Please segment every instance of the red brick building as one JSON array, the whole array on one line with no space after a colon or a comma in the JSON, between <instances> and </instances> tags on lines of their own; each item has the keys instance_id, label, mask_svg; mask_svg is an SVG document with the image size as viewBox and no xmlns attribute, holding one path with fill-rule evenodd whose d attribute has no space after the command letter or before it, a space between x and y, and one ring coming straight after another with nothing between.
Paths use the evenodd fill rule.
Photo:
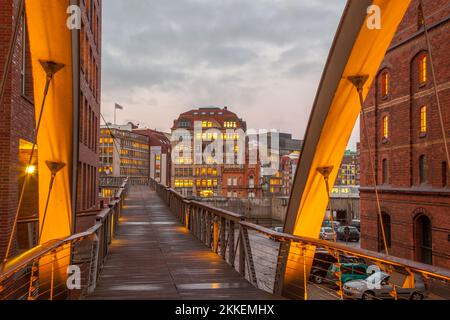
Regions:
<instances>
[{"instance_id":1,"label":"red brick building","mask_svg":"<svg viewBox=\"0 0 450 320\"><path fill-rule=\"evenodd\" d=\"M428 26L436 75L436 82L442 107L443 119L448 143L450 139L450 56L449 52L450 34L450 0L423 0L423 9L417 0L413 0L394 38L366 100L364 108L366 113L369 136L380 195L383 221L389 253L393 255L443 267L450 268L450 197L448 164L444 146L431 68L430 57L424 33L424 20ZM361 244L363 248L378 251L383 251L383 244L377 212L371 168L364 125L361 129Z\"/></svg>"},{"instance_id":2,"label":"red brick building","mask_svg":"<svg viewBox=\"0 0 450 320\"><path fill-rule=\"evenodd\" d=\"M80 118L78 180L78 194L77 211L89 210L98 206L98 186L99 146L98 146L100 130L101 68L101 32L102 0L80 0L82 16L82 23L80 33L80 57L81 73Z\"/></svg>"},{"instance_id":3,"label":"red brick building","mask_svg":"<svg viewBox=\"0 0 450 320\"><path fill-rule=\"evenodd\" d=\"M214 107L208 107L191 110L181 114L174 122L172 129L172 154L179 143L178 132L182 130L190 137L189 147L177 163L172 160L171 181L171 186L186 196L194 196L206 198L217 197L242 198L259 197L261 193L259 181L260 175L259 164L249 164L246 143L246 123L233 112L226 107L222 108ZM206 147L211 144L213 140L223 139L223 150L224 158L222 163L211 158L203 159L201 164L195 164L194 157L195 148L194 139L195 134L201 135L196 138L202 140L200 153L204 152ZM227 141L232 141L233 150L227 151L234 159L233 164L229 164L226 160L227 146ZM195 123L201 124L201 132L196 133L194 129ZM239 154L244 160L242 165L238 160ZM238 141L242 141L244 145L240 145Z\"/></svg>"},{"instance_id":4,"label":"red brick building","mask_svg":"<svg viewBox=\"0 0 450 320\"><path fill-rule=\"evenodd\" d=\"M293 152L293 153L281 157L280 164L282 176L282 183L281 196L289 196L291 192L296 169L298 165L300 158L300 152Z\"/></svg>"},{"instance_id":5,"label":"red brick building","mask_svg":"<svg viewBox=\"0 0 450 320\"><path fill-rule=\"evenodd\" d=\"M0 260L4 257L17 208L19 193L24 179L32 144L35 140L35 108L33 98L33 83L28 39L26 30L31 26L26 26L24 17L22 17L16 44L14 48L12 63L8 71L5 94L3 103L0 107ZM95 207L97 203L97 177L98 155L97 146L99 127L100 99L100 86L101 0L81 0L83 28L81 32L81 39L82 47L80 52L82 65L81 74L80 138L79 189L78 210L83 210ZM18 251L34 246L36 239L38 208L38 182L39 174L36 170L30 177L25 192L24 202L19 213L19 222L13 240L13 246L9 256L14 256ZM13 28L18 2L14 0L1 0L0 5L0 73L6 66L6 59ZM38 150L35 154L35 163L39 154Z\"/></svg>"}]
</instances>

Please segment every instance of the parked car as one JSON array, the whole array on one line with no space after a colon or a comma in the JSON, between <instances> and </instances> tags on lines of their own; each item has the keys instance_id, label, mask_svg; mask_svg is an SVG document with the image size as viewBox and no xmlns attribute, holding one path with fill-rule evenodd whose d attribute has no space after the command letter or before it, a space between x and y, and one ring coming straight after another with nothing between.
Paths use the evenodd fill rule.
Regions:
<instances>
[{"instance_id":1,"label":"parked car","mask_svg":"<svg viewBox=\"0 0 450 320\"><path fill-rule=\"evenodd\" d=\"M360 220L352 220L351 222L351 226L356 227L360 233Z\"/></svg>"},{"instance_id":2,"label":"parked car","mask_svg":"<svg viewBox=\"0 0 450 320\"><path fill-rule=\"evenodd\" d=\"M340 222L336 221L335 222L334 220L332 225L331 220L324 220L322 224L322 227L329 227L331 228L333 224L334 226L335 231L337 228L341 226Z\"/></svg>"},{"instance_id":3,"label":"parked car","mask_svg":"<svg viewBox=\"0 0 450 320\"><path fill-rule=\"evenodd\" d=\"M329 267L333 264L337 262L337 259L328 252L327 250L323 249L317 248L315 254L310 274L310 280L315 283L319 284L323 283L326 278Z\"/></svg>"},{"instance_id":4,"label":"parked car","mask_svg":"<svg viewBox=\"0 0 450 320\"><path fill-rule=\"evenodd\" d=\"M389 275L383 272L377 272L362 280L354 280L346 282L343 287L344 297L348 299L361 299L365 300L382 299L392 299L395 297L391 294L393 290L393 286L389 282ZM398 298L414 300L423 300L427 295L427 290L423 280L419 275L415 275L414 288L403 288L397 287L396 290Z\"/></svg>"},{"instance_id":5,"label":"parked car","mask_svg":"<svg viewBox=\"0 0 450 320\"><path fill-rule=\"evenodd\" d=\"M357 228L352 226L342 226L337 229L336 233L336 237L338 240L349 241L354 241L358 242L360 239L360 234Z\"/></svg>"},{"instance_id":6,"label":"parked car","mask_svg":"<svg viewBox=\"0 0 450 320\"><path fill-rule=\"evenodd\" d=\"M281 227L275 227L272 229L276 232L283 233L284 230L283 229L285 228Z\"/></svg>"},{"instance_id":7,"label":"parked car","mask_svg":"<svg viewBox=\"0 0 450 320\"><path fill-rule=\"evenodd\" d=\"M325 240L330 240L332 241L334 239L333 235L333 231L331 227L322 227L320 233L320 239Z\"/></svg>"},{"instance_id":8,"label":"parked car","mask_svg":"<svg viewBox=\"0 0 450 320\"><path fill-rule=\"evenodd\" d=\"M320 284L326 281L328 271L331 265L335 264L338 260L326 250L322 248L317 248L315 254L310 274L310 280L315 283ZM340 254L340 263L358 263L363 264L364 262L362 259L344 254Z\"/></svg>"},{"instance_id":9,"label":"parked car","mask_svg":"<svg viewBox=\"0 0 450 320\"><path fill-rule=\"evenodd\" d=\"M343 284L349 281L354 280L363 280L368 277L367 270L368 266L366 264L356 263L340 263L341 277L341 281ZM330 266L327 273L326 277L327 281L339 287L338 269L338 265L335 263Z\"/></svg>"}]
</instances>

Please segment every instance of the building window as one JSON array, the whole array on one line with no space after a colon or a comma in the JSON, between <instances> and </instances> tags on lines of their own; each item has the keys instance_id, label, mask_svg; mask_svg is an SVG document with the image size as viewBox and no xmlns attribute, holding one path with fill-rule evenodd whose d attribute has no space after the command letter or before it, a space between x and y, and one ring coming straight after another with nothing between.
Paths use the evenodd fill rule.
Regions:
<instances>
[{"instance_id":1,"label":"building window","mask_svg":"<svg viewBox=\"0 0 450 320\"><path fill-rule=\"evenodd\" d=\"M383 226L383 230L381 229L381 225L379 221L378 223L378 227L379 225L378 232L378 237L379 239L378 244L378 248L380 252L384 252L385 246L383 235L383 231L384 229L384 234L386 241L386 245L388 249L391 248L392 239L391 232L391 219L390 215L384 212L382 212L382 216L381 214Z\"/></svg>"},{"instance_id":2,"label":"building window","mask_svg":"<svg viewBox=\"0 0 450 320\"><path fill-rule=\"evenodd\" d=\"M249 178L249 188L254 188L255 184L254 178L255 177L251 176Z\"/></svg>"},{"instance_id":3,"label":"building window","mask_svg":"<svg viewBox=\"0 0 450 320\"><path fill-rule=\"evenodd\" d=\"M447 162L443 161L445 162L442 162L442 187L447 187L448 183L448 182L447 178L448 174L447 172L448 168Z\"/></svg>"},{"instance_id":4,"label":"building window","mask_svg":"<svg viewBox=\"0 0 450 320\"><path fill-rule=\"evenodd\" d=\"M389 92L389 88L390 82L389 84L390 77L388 72L386 71L385 70L382 74L381 79L381 89L382 97L385 98L388 96Z\"/></svg>"},{"instance_id":5,"label":"building window","mask_svg":"<svg viewBox=\"0 0 450 320\"><path fill-rule=\"evenodd\" d=\"M418 19L417 24L418 30L422 29L423 28L425 24L425 20L423 10L422 5L419 5L418 8L418 13L417 17Z\"/></svg>"},{"instance_id":6,"label":"building window","mask_svg":"<svg viewBox=\"0 0 450 320\"><path fill-rule=\"evenodd\" d=\"M424 214L420 214L415 220L415 233L414 231L415 241L416 259L421 262L432 265L433 256L432 251L432 224L430 219Z\"/></svg>"},{"instance_id":7,"label":"building window","mask_svg":"<svg viewBox=\"0 0 450 320\"><path fill-rule=\"evenodd\" d=\"M425 84L427 81L427 55L425 54L423 54L419 56L419 84Z\"/></svg>"},{"instance_id":8,"label":"building window","mask_svg":"<svg viewBox=\"0 0 450 320\"><path fill-rule=\"evenodd\" d=\"M427 108L426 106L422 106L420 109L420 133L423 134L427 133Z\"/></svg>"},{"instance_id":9,"label":"building window","mask_svg":"<svg viewBox=\"0 0 450 320\"><path fill-rule=\"evenodd\" d=\"M388 160L387 159L383 159L382 164L382 183L384 184L388 184L389 182L388 162Z\"/></svg>"},{"instance_id":10,"label":"building window","mask_svg":"<svg viewBox=\"0 0 450 320\"><path fill-rule=\"evenodd\" d=\"M389 137L389 118L388 116L384 116L383 119L383 139L388 139Z\"/></svg>"},{"instance_id":11,"label":"building window","mask_svg":"<svg viewBox=\"0 0 450 320\"><path fill-rule=\"evenodd\" d=\"M427 168L426 159L425 155L421 155L419 158L419 182L422 184L427 182Z\"/></svg>"}]
</instances>

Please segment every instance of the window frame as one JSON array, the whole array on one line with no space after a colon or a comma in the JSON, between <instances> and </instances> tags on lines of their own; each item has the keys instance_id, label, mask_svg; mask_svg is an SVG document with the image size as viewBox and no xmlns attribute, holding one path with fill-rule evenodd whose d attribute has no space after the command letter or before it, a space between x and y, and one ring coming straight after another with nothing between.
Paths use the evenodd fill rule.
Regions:
<instances>
[{"instance_id":1,"label":"window frame","mask_svg":"<svg viewBox=\"0 0 450 320\"><path fill-rule=\"evenodd\" d=\"M420 136L422 137L426 136L428 132L428 128L427 124L428 120L428 113L427 115L428 109L426 105L422 105L419 109L419 120L420 118L419 128Z\"/></svg>"}]
</instances>

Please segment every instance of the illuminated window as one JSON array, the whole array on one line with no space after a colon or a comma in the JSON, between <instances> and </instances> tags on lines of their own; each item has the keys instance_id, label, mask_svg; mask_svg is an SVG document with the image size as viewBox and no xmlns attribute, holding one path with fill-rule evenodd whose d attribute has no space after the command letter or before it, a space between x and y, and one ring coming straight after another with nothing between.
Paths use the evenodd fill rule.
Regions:
<instances>
[{"instance_id":1,"label":"illuminated window","mask_svg":"<svg viewBox=\"0 0 450 320\"><path fill-rule=\"evenodd\" d=\"M426 133L427 131L427 108L426 106L422 106L420 109L420 133Z\"/></svg>"},{"instance_id":2,"label":"illuminated window","mask_svg":"<svg viewBox=\"0 0 450 320\"><path fill-rule=\"evenodd\" d=\"M390 79L389 74L386 70L385 72L383 72L381 79L381 87L382 97L387 97L389 93L389 85L390 85L389 81Z\"/></svg>"},{"instance_id":3,"label":"illuminated window","mask_svg":"<svg viewBox=\"0 0 450 320\"><path fill-rule=\"evenodd\" d=\"M224 122L224 127L227 128L236 128L237 126L236 122L231 121L228 121Z\"/></svg>"},{"instance_id":4,"label":"illuminated window","mask_svg":"<svg viewBox=\"0 0 450 320\"><path fill-rule=\"evenodd\" d=\"M426 54L422 54L419 58L419 83L422 84L426 83L427 81L427 56Z\"/></svg>"},{"instance_id":5,"label":"illuminated window","mask_svg":"<svg viewBox=\"0 0 450 320\"><path fill-rule=\"evenodd\" d=\"M389 137L389 118L390 117L387 116L383 117L383 137L384 139L388 139Z\"/></svg>"},{"instance_id":6,"label":"illuminated window","mask_svg":"<svg viewBox=\"0 0 450 320\"><path fill-rule=\"evenodd\" d=\"M427 168L426 159L425 155L421 155L419 158L419 181L421 184L427 182Z\"/></svg>"}]
</instances>

